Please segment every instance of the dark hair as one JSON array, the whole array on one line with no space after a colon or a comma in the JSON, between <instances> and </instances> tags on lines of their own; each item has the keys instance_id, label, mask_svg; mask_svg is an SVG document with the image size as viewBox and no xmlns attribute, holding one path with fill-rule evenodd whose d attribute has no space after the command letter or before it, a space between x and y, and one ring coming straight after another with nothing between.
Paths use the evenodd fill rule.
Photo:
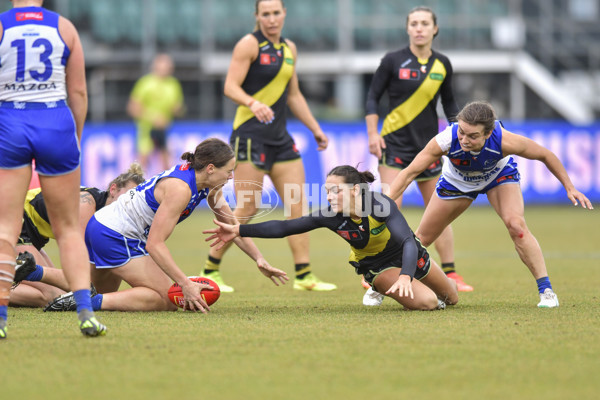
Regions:
<instances>
[{"instance_id":1,"label":"dark hair","mask_svg":"<svg viewBox=\"0 0 600 400\"><path fill-rule=\"evenodd\" d=\"M189 162L194 170L199 171L206 167L208 164L212 164L218 168L222 167L234 157L234 153L232 149L228 144L217 138L210 138L201 142L195 149L194 153L188 152L182 154L181 159Z\"/></svg>"},{"instance_id":2,"label":"dark hair","mask_svg":"<svg viewBox=\"0 0 600 400\"><path fill-rule=\"evenodd\" d=\"M355 185L356 184L365 184L372 183L375 179L374 175L370 171L365 171L359 172L356 168L349 165L341 165L333 168L327 175L328 176L334 175L344 178L344 182Z\"/></svg>"},{"instance_id":3,"label":"dark hair","mask_svg":"<svg viewBox=\"0 0 600 400\"><path fill-rule=\"evenodd\" d=\"M406 27L408 27L409 19L409 18L412 13L421 11L428 12L431 14L433 20L434 26L437 26L437 17L433 10L429 7L425 6L417 6L413 8L412 8L407 15L406 20ZM434 38L439 34L439 28L438 31L434 34Z\"/></svg>"},{"instance_id":4,"label":"dark hair","mask_svg":"<svg viewBox=\"0 0 600 400\"><path fill-rule=\"evenodd\" d=\"M141 165L137 162L132 163L127 172L121 174L113 180L112 180L108 186L109 190L113 184L116 184L118 190L126 186L128 182L133 182L138 185L144 182L143 171Z\"/></svg>"},{"instance_id":5,"label":"dark hair","mask_svg":"<svg viewBox=\"0 0 600 400\"><path fill-rule=\"evenodd\" d=\"M471 125L475 125L482 124L485 131L482 133L486 134L490 132L494 129L497 118L494 109L488 102L482 101L475 101L465 105L455 118Z\"/></svg>"}]
</instances>

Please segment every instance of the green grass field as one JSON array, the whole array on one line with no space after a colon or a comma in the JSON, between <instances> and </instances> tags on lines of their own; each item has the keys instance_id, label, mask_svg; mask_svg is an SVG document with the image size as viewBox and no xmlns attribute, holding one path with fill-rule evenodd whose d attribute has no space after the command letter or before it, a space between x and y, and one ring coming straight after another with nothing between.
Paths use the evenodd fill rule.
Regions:
<instances>
[{"instance_id":1,"label":"green grass field","mask_svg":"<svg viewBox=\"0 0 600 400\"><path fill-rule=\"evenodd\" d=\"M526 211L527 222L543 248L553 285L562 305L557 309L538 309L536 283L518 258L504 226L490 207L469 209L454 225L457 267L466 280L476 288L472 293L461 293L459 305L437 312L407 312L388 298L381 307L367 308L360 303L364 292L352 268L347 264L348 246L327 229L311 233L312 268L322 279L336 283L340 289L327 293L294 292L291 284L278 288L260 274L248 258L235 248L226 256L222 269L226 281L237 289L234 294L223 294L208 315L181 312L147 313L98 312L109 329L108 337L87 340L79 334L74 313L45 313L37 309L9 309L10 337L0 344L2 386L0 390L1 400L26 399L335 399L405 398L424 399L597 399L600 383L595 377L600 363L600 290L600 254L597 212L573 207L529 207ZM179 226L168 242L174 257L187 274L197 275L209 251L200 230L210 226L211 214L201 212ZM268 261L294 275L290 253L284 240L256 240ZM405 213L412 227L417 227L422 209L406 209ZM55 247L49 247L50 255L56 256Z\"/></svg>"}]
</instances>

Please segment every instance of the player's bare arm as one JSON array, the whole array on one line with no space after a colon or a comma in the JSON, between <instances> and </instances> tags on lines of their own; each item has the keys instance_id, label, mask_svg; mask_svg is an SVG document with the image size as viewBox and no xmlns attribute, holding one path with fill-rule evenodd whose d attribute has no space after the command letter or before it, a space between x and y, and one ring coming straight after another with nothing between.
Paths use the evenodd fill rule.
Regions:
<instances>
[{"instance_id":1,"label":"player's bare arm","mask_svg":"<svg viewBox=\"0 0 600 400\"><path fill-rule=\"evenodd\" d=\"M79 224L83 233L85 230L89 221L94 214L96 210L96 203L93 197L90 193L86 191L82 191L80 194L79 220Z\"/></svg>"},{"instance_id":2,"label":"player's bare arm","mask_svg":"<svg viewBox=\"0 0 600 400\"><path fill-rule=\"evenodd\" d=\"M295 68L293 75L289 82L287 104L292 112L313 134L318 146L317 150L321 151L326 149L328 145L328 137L324 134L309 108L305 98L300 90L297 74ZM297 50L295 44L291 41L287 40L287 42L293 55L295 64L297 59Z\"/></svg>"},{"instance_id":3,"label":"player's bare arm","mask_svg":"<svg viewBox=\"0 0 600 400\"><path fill-rule=\"evenodd\" d=\"M397 199L406 189L411 182L430 165L445 154L442 150L434 137L406 168L401 171L390 185L389 192L387 194L393 199Z\"/></svg>"},{"instance_id":4,"label":"player's bare arm","mask_svg":"<svg viewBox=\"0 0 600 400\"><path fill-rule=\"evenodd\" d=\"M562 163L554 153L529 138L508 131L503 128L502 145L502 150L504 155L513 154L527 159L536 160L543 162L551 173L559 180L566 190L568 197L575 206L580 203L583 208L590 209L594 208L587 197L576 189Z\"/></svg>"}]
</instances>

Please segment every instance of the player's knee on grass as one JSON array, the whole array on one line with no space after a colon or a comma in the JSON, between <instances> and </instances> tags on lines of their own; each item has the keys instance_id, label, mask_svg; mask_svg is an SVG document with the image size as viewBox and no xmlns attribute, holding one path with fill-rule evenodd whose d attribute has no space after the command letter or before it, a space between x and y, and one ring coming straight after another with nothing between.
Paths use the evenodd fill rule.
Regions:
<instances>
[{"instance_id":1,"label":"player's knee on grass","mask_svg":"<svg viewBox=\"0 0 600 400\"><path fill-rule=\"evenodd\" d=\"M23 283L12 291L9 305L12 307L44 307L49 302L60 295L60 293L53 297L51 297L49 293L45 293L24 283Z\"/></svg>"},{"instance_id":2,"label":"player's knee on grass","mask_svg":"<svg viewBox=\"0 0 600 400\"><path fill-rule=\"evenodd\" d=\"M441 299L448 305L455 305L457 304L459 300L457 291L453 291L447 294L449 295L444 299Z\"/></svg>"},{"instance_id":3,"label":"player's knee on grass","mask_svg":"<svg viewBox=\"0 0 600 400\"><path fill-rule=\"evenodd\" d=\"M430 293L424 294L409 301L400 303L408 310L426 311L435 310L438 306L438 300L436 295L432 292Z\"/></svg>"}]
</instances>

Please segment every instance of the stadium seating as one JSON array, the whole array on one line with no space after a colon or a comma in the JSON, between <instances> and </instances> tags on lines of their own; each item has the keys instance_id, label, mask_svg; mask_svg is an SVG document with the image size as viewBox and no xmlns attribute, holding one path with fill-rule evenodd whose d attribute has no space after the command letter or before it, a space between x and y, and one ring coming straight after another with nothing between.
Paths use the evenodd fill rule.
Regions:
<instances>
[{"instance_id":1,"label":"stadium seating","mask_svg":"<svg viewBox=\"0 0 600 400\"><path fill-rule=\"evenodd\" d=\"M214 48L218 50L230 50L239 38L254 28L254 2L233 0L177 0L177 7L166 1L153 1L156 26L156 38L159 45L166 46L198 47L202 38L203 30L213 28ZM89 28L93 37L96 41L114 46L139 45L144 37L144 10L147 0L104 0L100 1L82 0L69 0L68 5L68 16L80 27ZM396 48L405 43L405 17L409 10L421 4L421 0L391 1L367 0L352 0L352 9L354 45L356 49ZM461 39L469 47L482 48L490 45L490 15L503 16L507 14L507 5L502 2L482 2L474 0L443 0L431 5L437 13L443 34L437 40L438 46L444 48L446 43L451 44ZM308 0L289 0L285 3L288 13L283 34L295 41L303 51L331 50L338 47L338 1ZM470 22L467 29L463 22L466 17Z\"/></svg>"}]
</instances>

